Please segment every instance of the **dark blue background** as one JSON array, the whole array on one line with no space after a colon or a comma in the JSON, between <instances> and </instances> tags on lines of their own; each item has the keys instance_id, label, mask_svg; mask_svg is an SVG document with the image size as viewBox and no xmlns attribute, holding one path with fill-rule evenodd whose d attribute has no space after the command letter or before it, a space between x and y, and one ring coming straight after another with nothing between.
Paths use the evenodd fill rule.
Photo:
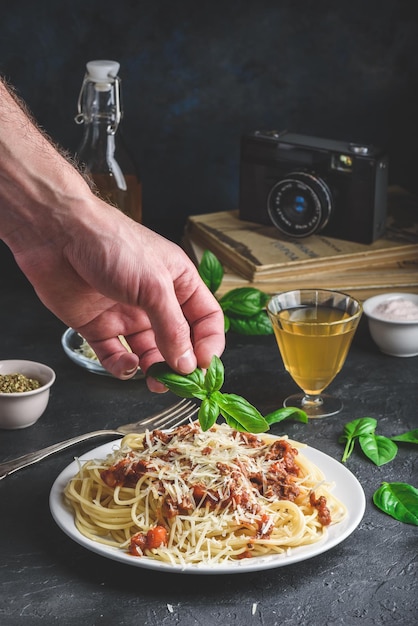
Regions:
<instances>
[{"instance_id":1,"label":"dark blue background","mask_svg":"<svg viewBox=\"0 0 418 626\"><path fill-rule=\"evenodd\" d=\"M263 0L185 1L84 0L18 0L0 3L0 71L13 83L41 125L62 147L75 151L82 131L73 120L86 61L106 57L120 61L125 113L123 125L125 135L142 169L145 222L164 232L182 228L187 215L237 208L240 134L259 128L286 129L329 138L350 140L387 146L390 158L390 182L414 189L418 164L417 141L418 24L413 9L415 3L399 0L327 1Z\"/></svg>"}]
</instances>

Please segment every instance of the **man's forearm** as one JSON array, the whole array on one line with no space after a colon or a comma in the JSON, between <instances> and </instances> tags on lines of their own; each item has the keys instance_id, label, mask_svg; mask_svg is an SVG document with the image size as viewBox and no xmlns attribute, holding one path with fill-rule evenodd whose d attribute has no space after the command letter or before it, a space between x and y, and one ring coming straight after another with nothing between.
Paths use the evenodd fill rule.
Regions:
<instances>
[{"instance_id":1,"label":"man's forearm","mask_svg":"<svg viewBox=\"0 0 418 626\"><path fill-rule=\"evenodd\" d=\"M61 224L65 217L65 208L81 201L82 197L89 195L89 188L81 176L72 165L37 127L18 100L0 79L0 237L13 249L18 249L25 245L25 239L30 236L32 241L35 233L45 232L45 228L53 229L55 220Z\"/></svg>"}]
</instances>

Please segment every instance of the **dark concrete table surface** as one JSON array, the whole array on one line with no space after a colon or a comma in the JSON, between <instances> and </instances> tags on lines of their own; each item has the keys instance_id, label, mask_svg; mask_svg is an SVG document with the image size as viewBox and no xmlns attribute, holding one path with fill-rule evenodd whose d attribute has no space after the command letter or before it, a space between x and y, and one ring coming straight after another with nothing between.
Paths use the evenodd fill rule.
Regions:
<instances>
[{"instance_id":1,"label":"dark concrete table surface","mask_svg":"<svg viewBox=\"0 0 418 626\"><path fill-rule=\"evenodd\" d=\"M392 624L407 626L417 622L417 527L401 523L377 510L371 496L383 481L400 481L417 485L417 447L400 443L398 455L391 463L377 468L356 449L347 465L364 487L367 503L365 516L353 534L335 548L301 563L255 573L213 576L159 573L110 561L74 543L54 524L47 501L53 481L75 456L105 442L97 440L79 445L14 474L0 481L0 583L0 624L7 626L26 624L186 625L327 625L366 626ZM151 395L143 381L121 381L89 373L71 362L61 349L60 338L66 327L44 308L25 281L16 280L1 290L0 323L0 358L25 358L44 362L55 369L57 377L46 412L35 426L19 431L0 431L0 462L77 434L134 420L172 402L172 395ZM293 422L275 425L272 431L307 443L340 461L343 446L338 440L345 422L365 415L377 418L379 433L390 436L418 427L418 358L398 359L380 354L370 339L366 322L363 318L344 368L328 390L344 399L344 410L337 416L304 424ZM229 334L223 360L226 372L224 390L243 395L265 413L277 407L296 386L285 372L273 337L245 337Z\"/></svg>"}]
</instances>

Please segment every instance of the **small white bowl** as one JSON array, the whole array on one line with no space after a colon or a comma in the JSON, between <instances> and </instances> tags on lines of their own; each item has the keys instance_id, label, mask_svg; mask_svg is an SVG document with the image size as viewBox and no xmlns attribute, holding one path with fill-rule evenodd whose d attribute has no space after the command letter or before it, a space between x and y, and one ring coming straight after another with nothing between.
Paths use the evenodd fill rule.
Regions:
<instances>
[{"instance_id":1,"label":"small white bowl","mask_svg":"<svg viewBox=\"0 0 418 626\"><path fill-rule=\"evenodd\" d=\"M413 319L403 319L407 306L406 301L413 303L414 307L418 307L418 294L406 293L387 293L371 297L363 302L363 308L364 312L368 319L368 323L371 336L381 351L386 354L398 357L412 357L418 355L418 314L416 318L413 311ZM399 318L394 311L393 308L398 309L400 312ZM387 306L388 304L392 310L390 315L388 315Z\"/></svg>"},{"instance_id":2,"label":"small white bowl","mask_svg":"<svg viewBox=\"0 0 418 626\"><path fill-rule=\"evenodd\" d=\"M24 392L0 393L0 428L5 429L21 429L33 425L40 417L44 412L49 402L50 389L56 378L55 373L51 368L43 364L26 360L0 360L0 375L15 374L21 374L29 378L37 380L41 383L40 387L34 390Z\"/></svg>"}]
</instances>

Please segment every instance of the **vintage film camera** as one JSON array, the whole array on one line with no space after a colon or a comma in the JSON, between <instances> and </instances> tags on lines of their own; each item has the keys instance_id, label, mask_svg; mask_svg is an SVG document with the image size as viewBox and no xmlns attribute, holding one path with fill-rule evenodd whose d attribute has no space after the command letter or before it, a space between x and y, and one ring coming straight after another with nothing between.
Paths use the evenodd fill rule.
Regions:
<instances>
[{"instance_id":1,"label":"vintage film camera","mask_svg":"<svg viewBox=\"0 0 418 626\"><path fill-rule=\"evenodd\" d=\"M279 231L290 237L306 237L315 233L360 243L369 244L383 235L386 226L388 162L387 156L381 151L371 146L332 140L286 132L266 131L256 131L241 138L240 169L239 217L244 220L276 226Z\"/></svg>"}]
</instances>

